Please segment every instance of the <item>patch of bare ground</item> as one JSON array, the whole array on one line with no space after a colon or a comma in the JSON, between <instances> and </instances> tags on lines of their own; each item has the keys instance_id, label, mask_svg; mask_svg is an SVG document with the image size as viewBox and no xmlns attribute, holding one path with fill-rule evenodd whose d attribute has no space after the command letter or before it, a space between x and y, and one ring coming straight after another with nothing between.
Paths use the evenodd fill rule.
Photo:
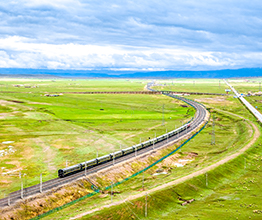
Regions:
<instances>
[{"instance_id":1,"label":"patch of bare ground","mask_svg":"<svg viewBox=\"0 0 262 220\"><path fill-rule=\"evenodd\" d=\"M12 105L10 105L11 103L9 101L6 101L6 100L0 100L0 105L11 108L12 110L17 110L17 108ZM13 103L12 104L13 104Z\"/></svg>"},{"instance_id":2,"label":"patch of bare ground","mask_svg":"<svg viewBox=\"0 0 262 220\"><path fill-rule=\"evenodd\" d=\"M0 113L0 119L5 119L9 117L14 116L10 113Z\"/></svg>"},{"instance_id":3,"label":"patch of bare ground","mask_svg":"<svg viewBox=\"0 0 262 220\"><path fill-rule=\"evenodd\" d=\"M51 105L51 103L47 103L35 102L30 102L27 104L32 104L45 105Z\"/></svg>"},{"instance_id":4,"label":"patch of bare ground","mask_svg":"<svg viewBox=\"0 0 262 220\"><path fill-rule=\"evenodd\" d=\"M223 103L227 105L232 104L234 103L232 102L227 100L227 97L215 96L217 97L207 98L202 98L196 99L194 100L201 103L205 103L214 104Z\"/></svg>"}]
</instances>

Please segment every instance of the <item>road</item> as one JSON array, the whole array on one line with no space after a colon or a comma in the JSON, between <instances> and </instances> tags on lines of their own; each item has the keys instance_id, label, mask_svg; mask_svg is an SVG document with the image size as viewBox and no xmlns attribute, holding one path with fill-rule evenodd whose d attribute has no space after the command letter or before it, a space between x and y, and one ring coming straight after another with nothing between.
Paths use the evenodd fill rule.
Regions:
<instances>
[{"instance_id":1,"label":"road","mask_svg":"<svg viewBox=\"0 0 262 220\"><path fill-rule=\"evenodd\" d=\"M250 111L262 124L262 114L258 111L243 97L237 92L233 86L231 86L224 78L224 81L231 89L235 94L241 101Z\"/></svg>"},{"instance_id":2,"label":"road","mask_svg":"<svg viewBox=\"0 0 262 220\"><path fill-rule=\"evenodd\" d=\"M171 97L179 99L187 103L196 109L194 120L191 122L191 126L187 129L176 135L175 135L167 140L165 140L154 145L149 146L137 152L137 156L141 155L146 153L160 148L169 143L173 143L180 138L188 133L192 131L197 127L205 120L207 112L204 106L191 100L188 100L184 98L172 95L166 94ZM23 189L23 193L19 190L12 193L7 197L0 200L0 208L5 206L10 205L20 200L21 200L21 193L24 199L30 196L40 193L40 184L38 184L33 186ZM42 192L45 192L54 188L59 187L65 184L76 180L85 176L85 171L84 171L62 178L56 178L42 183ZM101 164L95 167L88 169L88 175L109 167L113 166L116 164L135 157L135 152L127 155L120 158L115 159L113 165L113 161L103 164Z\"/></svg>"}]
</instances>

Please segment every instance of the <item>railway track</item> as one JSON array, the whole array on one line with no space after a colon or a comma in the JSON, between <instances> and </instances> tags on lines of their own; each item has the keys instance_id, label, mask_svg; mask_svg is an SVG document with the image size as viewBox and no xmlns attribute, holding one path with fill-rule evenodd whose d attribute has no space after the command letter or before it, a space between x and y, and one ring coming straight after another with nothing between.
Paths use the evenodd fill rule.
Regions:
<instances>
[{"instance_id":1,"label":"railway track","mask_svg":"<svg viewBox=\"0 0 262 220\"><path fill-rule=\"evenodd\" d=\"M201 124L204 120L206 116L206 110L203 105L190 100L167 93L162 94L175 98L179 99L187 103L196 109L194 120L191 122L191 126L187 129L173 136L168 139L147 147L136 152L124 156L100 165L91 168L87 170L87 175L91 174L106 168L111 167L126 160L137 157L146 153L150 151L153 151L158 149L169 143L170 144L177 140L181 137L192 131ZM23 192L20 190L10 193L9 196L0 200L0 207L4 207L15 203L23 198L24 199L30 196L36 195L36 194L40 193L40 184L39 184L29 187L23 189ZM72 175L61 178L56 178L42 183L41 191L46 192L54 188L63 186L65 184L69 183L78 179L85 176L85 171L81 171L83 172L76 173Z\"/></svg>"}]
</instances>

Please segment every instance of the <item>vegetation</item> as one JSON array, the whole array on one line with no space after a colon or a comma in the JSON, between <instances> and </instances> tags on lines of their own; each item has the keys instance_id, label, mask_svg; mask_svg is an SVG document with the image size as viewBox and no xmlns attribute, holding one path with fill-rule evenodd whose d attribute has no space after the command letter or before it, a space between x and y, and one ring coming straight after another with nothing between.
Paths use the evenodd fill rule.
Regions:
<instances>
[{"instance_id":1,"label":"vegetation","mask_svg":"<svg viewBox=\"0 0 262 220\"><path fill-rule=\"evenodd\" d=\"M144 189L148 190L182 177L205 167L239 150L249 141L252 136L252 128L242 119L230 113L236 111L236 109L240 110L240 114L246 110L237 99L227 98L222 102L215 97L203 96L194 96L195 99L201 99L206 101L205 105L211 106L210 100L213 107L211 111L215 116L216 145L211 145L212 133L212 120L208 125L198 136L182 148L180 152L157 166L151 169L144 174L134 178L125 183L114 188L114 190L121 193L114 196L113 201L122 201L129 196L138 194L142 191L143 181L144 178ZM168 212L173 209L184 210L184 213L187 214L186 208L181 206L182 201L177 198L180 197L185 200L193 198L198 199L194 194L187 193L185 187L190 189L196 193L204 195L202 190L205 186L205 181L201 180L205 177L199 177L195 179L201 178L198 182L202 184L202 188L198 186L194 187L195 178L184 184L180 184L177 193L174 193L178 186L173 187L176 189L160 191L156 196L150 194L149 201L150 199L149 210L156 210L148 216L152 219L165 218L169 216ZM135 219L144 217L144 205L145 197L129 203L125 201L123 205L117 206L114 208L106 209L98 213L86 215L83 219L126 219L131 217ZM88 211L106 204L110 204L110 196L101 196L103 195L90 198L55 214L51 215L45 219L60 219L61 217L71 217ZM221 173L217 174L219 179L213 184L222 184L222 178L229 178L232 174L232 181L236 178L232 173L232 167L228 166L230 172L225 172L224 177L219 175L225 171L221 168ZM189 160L184 167L177 167L176 163L185 160ZM207 192L211 193L214 185L210 184ZM228 112L220 108L227 108ZM163 154L169 153L167 149ZM155 175L160 172L164 174ZM213 178L209 177L211 182Z\"/></svg>"},{"instance_id":2,"label":"vegetation","mask_svg":"<svg viewBox=\"0 0 262 220\"><path fill-rule=\"evenodd\" d=\"M65 88L70 81L66 80L56 81L44 80L39 88L29 88L30 92L1 93L0 124L0 164L2 168L0 172L1 197L19 188L22 180L25 186L39 183L39 176L42 172L44 181L57 177L57 170L67 165L71 165L103 155L138 143L147 139L174 129L193 116L194 112L193 107L181 107L184 103L159 95L119 94L66 94L55 97L45 96L37 90L48 91ZM84 81L79 80L83 87L99 87L112 90L113 85L118 91L129 85L130 90L138 88L138 84L122 80L113 82L96 80ZM27 88L8 87L13 91L26 90ZM26 83L32 85L39 81L26 81ZM72 87L75 90L80 90L75 83ZM164 126L162 126L163 120L163 104L164 106ZM18 82L7 81L10 85ZM21 171L23 180L18 178ZM59 86L53 86L56 82ZM79 81L71 81L76 83Z\"/></svg>"},{"instance_id":3,"label":"vegetation","mask_svg":"<svg viewBox=\"0 0 262 220\"><path fill-rule=\"evenodd\" d=\"M5 118L13 118L17 114L25 118L26 112L23 108L34 108L32 116L27 117L32 124L39 116L46 117L45 121L56 123L43 126L44 129L34 131L35 125L30 128L17 126L19 132L26 130L23 134L37 135L41 132L47 132L39 135L42 139L53 135L48 134L48 130L65 132L54 135L59 137L71 135L69 139L61 140L60 146L56 139L50 139L56 144L54 162L58 165L70 153L81 157L82 152L89 153L83 146L76 147L73 137L77 135L84 139L83 128L90 132L98 138L109 138L104 142L111 143L117 141L123 145L139 141L139 134L145 134L145 136L153 136L156 129L162 129L159 133L164 131L170 124L170 129L182 122L178 119L186 115L188 116L183 119L192 117L193 111L188 108L181 108L181 102L174 106L174 100L169 98L156 95L150 96L151 102L146 96L128 95L128 101L125 95L112 96L102 95L92 95L90 99L85 95L69 94L55 98L45 97L39 104L39 94L4 94L3 99L11 104L0 109L0 113L9 114ZM262 154L261 136L249 151L235 159L204 174L174 186L150 194L147 199L148 219L212 219L219 215L223 219L259 219L262 212L260 186L261 179L259 176ZM113 202L122 201L130 196L138 195L143 191L149 190L187 175L210 165L238 151L253 138L253 128L246 119L256 121L240 102L232 96L203 96L191 95L190 98L205 104L211 110L211 119L206 128L195 138L187 144L176 154L144 173L114 188ZM145 196L111 208L85 215L82 219L145 219ZM49 216L44 219L61 219L68 218L111 203L110 190L76 204ZM224 93L227 86L221 81L219 86L219 80L195 80L188 83L188 80L174 80L178 86L173 88L172 79L156 83L169 83L169 85L158 87L164 90L169 87L175 91L182 91ZM103 178L96 175L92 180L99 184L102 188L108 186L112 180L116 182L124 178L126 174L119 170L103 174ZM140 162L135 160L131 165L130 173L141 169L168 153L178 145L165 149ZM77 112L87 112L85 101L92 104L92 115L84 114L77 117ZM162 107L165 103L165 126L161 126ZM211 144L213 126L213 115L215 127L215 145ZM67 141L70 150L65 149L59 151L63 141ZM181 206L184 200L196 199L197 200L185 206ZM127 125L137 125L139 121L140 126L135 131ZM77 195L77 189L71 197L83 195L83 190ZM254 102L258 97L251 97L249 101ZM23 101L23 103L14 103L9 100ZM40 144L38 156L43 151ZM111 146L107 147L100 150L105 152ZM20 105L19 111L13 109ZM10 131L3 130L7 136ZM4 127L10 127L11 122ZM130 133L130 138L124 139ZM85 120L93 122L87 124ZM73 117L69 112L74 112ZM155 116L159 119L154 121ZM91 121L93 118L100 119ZM97 152L93 151L92 156ZM154 103L159 103L158 107ZM20 212L22 217L24 212ZM55 129L59 125L59 129Z\"/></svg>"}]
</instances>

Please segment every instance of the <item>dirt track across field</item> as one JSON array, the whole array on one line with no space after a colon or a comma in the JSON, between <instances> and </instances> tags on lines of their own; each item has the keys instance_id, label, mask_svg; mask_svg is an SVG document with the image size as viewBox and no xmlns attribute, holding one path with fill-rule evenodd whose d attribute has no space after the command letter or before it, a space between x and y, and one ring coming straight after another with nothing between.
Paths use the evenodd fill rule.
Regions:
<instances>
[{"instance_id":1,"label":"dirt track across field","mask_svg":"<svg viewBox=\"0 0 262 220\"><path fill-rule=\"evenodd\" d=\"M119 205L125 202L134 200L138 198L143 197L147 194L149 194L159 190L161 190L168 187L179 184L192 178L203 174L223 164L224 164L240 155L252 146L259 137L260 136L260 132L258 128L255 124L250 121L249 121L251 125L249 130L250 131L252 136L252 130L251 126L253 127L254 131L253 139L245 146L243 148L239 149L239 151L231 155L230 155L223 159L207 167L188 175L181 178L162 185L157 187L150 190L144 191L136 195L127 197L126 199L106 205L102 206L103 207L96 208L84 213L77 215L73 217L69 219L72 220L80 218L84 216L101 210L105 208L108 208L114 206ZM236 116L242 118L244 117L234 114ZM230 115L230 112L226 112L229 113Z\"/></svg>"}]
</instances>

